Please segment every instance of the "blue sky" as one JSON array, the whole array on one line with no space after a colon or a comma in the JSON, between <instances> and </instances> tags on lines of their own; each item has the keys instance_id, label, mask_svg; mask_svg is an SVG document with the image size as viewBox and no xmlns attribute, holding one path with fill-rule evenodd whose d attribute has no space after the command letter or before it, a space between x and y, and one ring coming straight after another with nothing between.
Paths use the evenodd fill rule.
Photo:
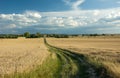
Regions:
<instances>
[{"instance_id":1,"label":"blue sky","mask_svg":"<svg viewBox=\"0 0 120 78\"><path fill-rule=\"evenodd\" d=\"M0 3L0 33L23 33L26 31L28 31L32 33L38 32L45 33L65 33L70 34L93 33L120 33L120 0L1 0Z\"/></svg>"}]
</instances>

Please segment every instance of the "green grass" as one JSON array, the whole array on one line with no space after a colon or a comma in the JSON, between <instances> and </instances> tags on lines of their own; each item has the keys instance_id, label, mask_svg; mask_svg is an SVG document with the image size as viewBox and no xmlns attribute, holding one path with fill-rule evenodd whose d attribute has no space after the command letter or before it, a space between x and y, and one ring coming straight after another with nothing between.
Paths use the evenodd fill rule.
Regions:
<instances>
[{"instance_id":1,"label":"green grass","mask_svg":"<svg viewBox=\"0 0 120 78\"><path fill-rule=\"evenodd\" d=\"M55 48L51 47L48 48L51 48L51 52L55 52L60 60L61 60L61 67L62 65L61 69L61 73L60 73L62 77L63 78L74 78L75 77L77 72L78 72L78 68L75 62L69 57L63 53L59 50Z\"/></svg>"},{"instance_id":2,"label":"green grass","mask_svg":"<svg viewBox=\"0 0 120 78\"><path fill-rule=\"evenodd\" d=\"M61 78L59 72L60 74L60 68L61 70L60 66L61 68L61 63L59 59L56 57L52 58L52 54L53 54L52 52L51 54L47 59L47 60L43 62L43 64L38 66L34 69L29 72L19 73L12 74L8 75L4 75L4 78Z\"/></svg>"},{"instance_id":3,"label":"green grass","mask_svg":"<svg viewBox=\"0 0 120 78\"><path fill-rule=\"evenodd\" d=\"M53 52L57 54L59 59L63 62L61 62L62 64L62 69L61 73L62 77L60 78L79 78L77 77L85 78L89 78L89 76L87 72L86 72L88 68L87 66L82 63L78 60L79 56L82 60L84 57L82 56L77 55L79 54L71 53L70 51L61 49L59 48L57 48L53 46L48 45L48 46L51 50L51 52Z\"/></svg>"}]
</instances>

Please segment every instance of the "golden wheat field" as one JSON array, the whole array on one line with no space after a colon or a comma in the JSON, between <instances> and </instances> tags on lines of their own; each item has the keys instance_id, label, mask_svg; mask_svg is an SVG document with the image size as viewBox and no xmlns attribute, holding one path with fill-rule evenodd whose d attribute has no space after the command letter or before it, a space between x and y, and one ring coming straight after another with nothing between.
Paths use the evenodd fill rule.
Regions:
<instances>
[{"instance_id":1,"label":"golden wheat field","mask_svg":"<svg viewBox=\"0 0 120 78\"><path fill-rule=\"evenodd\" d=\"M87 63L87 59L83 61L82 57L79 57L74 54L70 54L70 52L63 50L57 49L59 48L66 49L76 53L82 54L83 55L89 59L88 62L92 62L89 64L93 64L97 66L98 66L102 64L107 70L109 75L113 75L110 77L115 78L120 78L120 38L91 38L93 37L89 38L79 37L81 38L47 38L47 43L58 48L56 49L47 45L46 44L42 38L30 39L21 38L15 39L0 39L0 77L4 78L19 78L23 77L24 78L28 77L39 78L54 78L55 74L57 76L56 78L62 78L67 77L66 71L70 73L70 71L69 67L73 68L72 69L71 71L75 73L78 70L83 73L85 72L83 70L79 70L78 66L77 67L78 63L80 65L79 67L81 67L82 64L81 63L85 64L88 68L85 71L88 71L89 69L89 73L84 75L80 75L80 72L78 75L83 76L81 77L86 78L85 76L88 75L88 77L87 78L97 78L96 71ZM90 71L89 68L90 68L95 71ZM29 73L24 74L24 72L26 72L28 71ZM70 75L68 74L70 78L74 78L75 77L70 77ZM11 74L15 74L15 77L13 76ZM5 74L8 74L4 76L1 76ZM61 77L61 72L63 73ZM75 59L79 59L80 60L75 60ZM61 66L66 65L63 67ZM59 70L63 69L62 70L62 71ZM6 76L9 75L9 77ZM107 77L108 76L104 77L107 78ZM102 77L101 77L99 78L104 78ZM78 76L76 75L76 77L75 78ZM61 59L62 57L62 61ZM18 76L17 74L18 72Z\"/></svg>"},{"instance_id":2,"label":"golden wheat field","mask_svg":"<svg viewBox=\"0 0 120 78\"><path fill-rule=\"evenodd\" d=\"M46 59L49 54L49 53L45 45L44 44L43 39L27 39L21 38L19 39L0 39L0 74L11 74L9 73L19 72L28 71L38 65L42 64L42 62Z\"/></svg>"},{"instance_id":3,"label":"golden wheat field","mask_svg":"<svg viewBox=\"0 0 120 78\"><path fill-rule=\"evenodd\" d=\"M102 65L104 65L112 76L113 74L115 78L120 78L120 38L48 38L47 40L50 45L51 43L51 45L65 49L71 50L71 51L86 55L88 58L89 56L89 59L93 61L94 60L96 62L102 63Z\"/></svg>"}]
</instances>

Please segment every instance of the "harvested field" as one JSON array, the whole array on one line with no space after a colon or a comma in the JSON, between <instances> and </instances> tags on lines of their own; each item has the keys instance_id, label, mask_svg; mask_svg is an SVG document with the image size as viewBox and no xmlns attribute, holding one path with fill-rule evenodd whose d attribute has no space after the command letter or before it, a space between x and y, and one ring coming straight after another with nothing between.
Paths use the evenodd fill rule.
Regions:
<instances>
[{"instance_id":1,"label":"harvested field","mask_svg":"<svg viewBox=\"0 0 120 78\"><path fill-rule=\"evenodd\" d=\"M89 57L89 62L92 62L93 64L98 66L102 64L107 70L112 77L116 78L120 78L120 39L118 38L111 38L107 39L103 38L99 39L100 38L57 38L59 39L55 38L48 38L47 40L49 44L53 45L54 46L69 50L75 52L82 54L84 54L88 59Z\"/></svg>"},{"instance_id":2,"label":"harvested field","mask_svg":"<svg viewBox=\"0 0 120 78\"><path fill-rule=\"evenodd\" d=\"M43 39L30 39L20 38L18 39L1 39L0 42L0 74L2 75L6 74L15 73L19 72L28 71L37 66L38 65L42 64L43 61L46 60L47 56L50 54L47 49L45 45L44 44Z\"/></svg>"}]
</instances>

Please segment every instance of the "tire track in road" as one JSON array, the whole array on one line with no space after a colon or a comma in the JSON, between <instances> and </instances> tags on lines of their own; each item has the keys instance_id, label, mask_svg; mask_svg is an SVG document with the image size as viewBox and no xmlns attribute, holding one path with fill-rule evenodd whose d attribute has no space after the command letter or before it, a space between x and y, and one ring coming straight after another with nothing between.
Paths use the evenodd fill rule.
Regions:
<instances>
[{"instance_id":1,"label":"tire track in road","mask_svg":"<svg viewBox=\"0 0 120 78\"><path fill-rule=\"evenodd\" d=\"M61 74L60 72L61 78L99 78L96 76L95 69L91 66L93 65L91 65L85 60L83 55L77 54L68 50L66 50L56 47L52 46L47 43L46 43L49 48L49 49L53 49L51 51L55 53L56 53L56 54L60 60L61 62Z\"/></svg>"}]
</instances>

